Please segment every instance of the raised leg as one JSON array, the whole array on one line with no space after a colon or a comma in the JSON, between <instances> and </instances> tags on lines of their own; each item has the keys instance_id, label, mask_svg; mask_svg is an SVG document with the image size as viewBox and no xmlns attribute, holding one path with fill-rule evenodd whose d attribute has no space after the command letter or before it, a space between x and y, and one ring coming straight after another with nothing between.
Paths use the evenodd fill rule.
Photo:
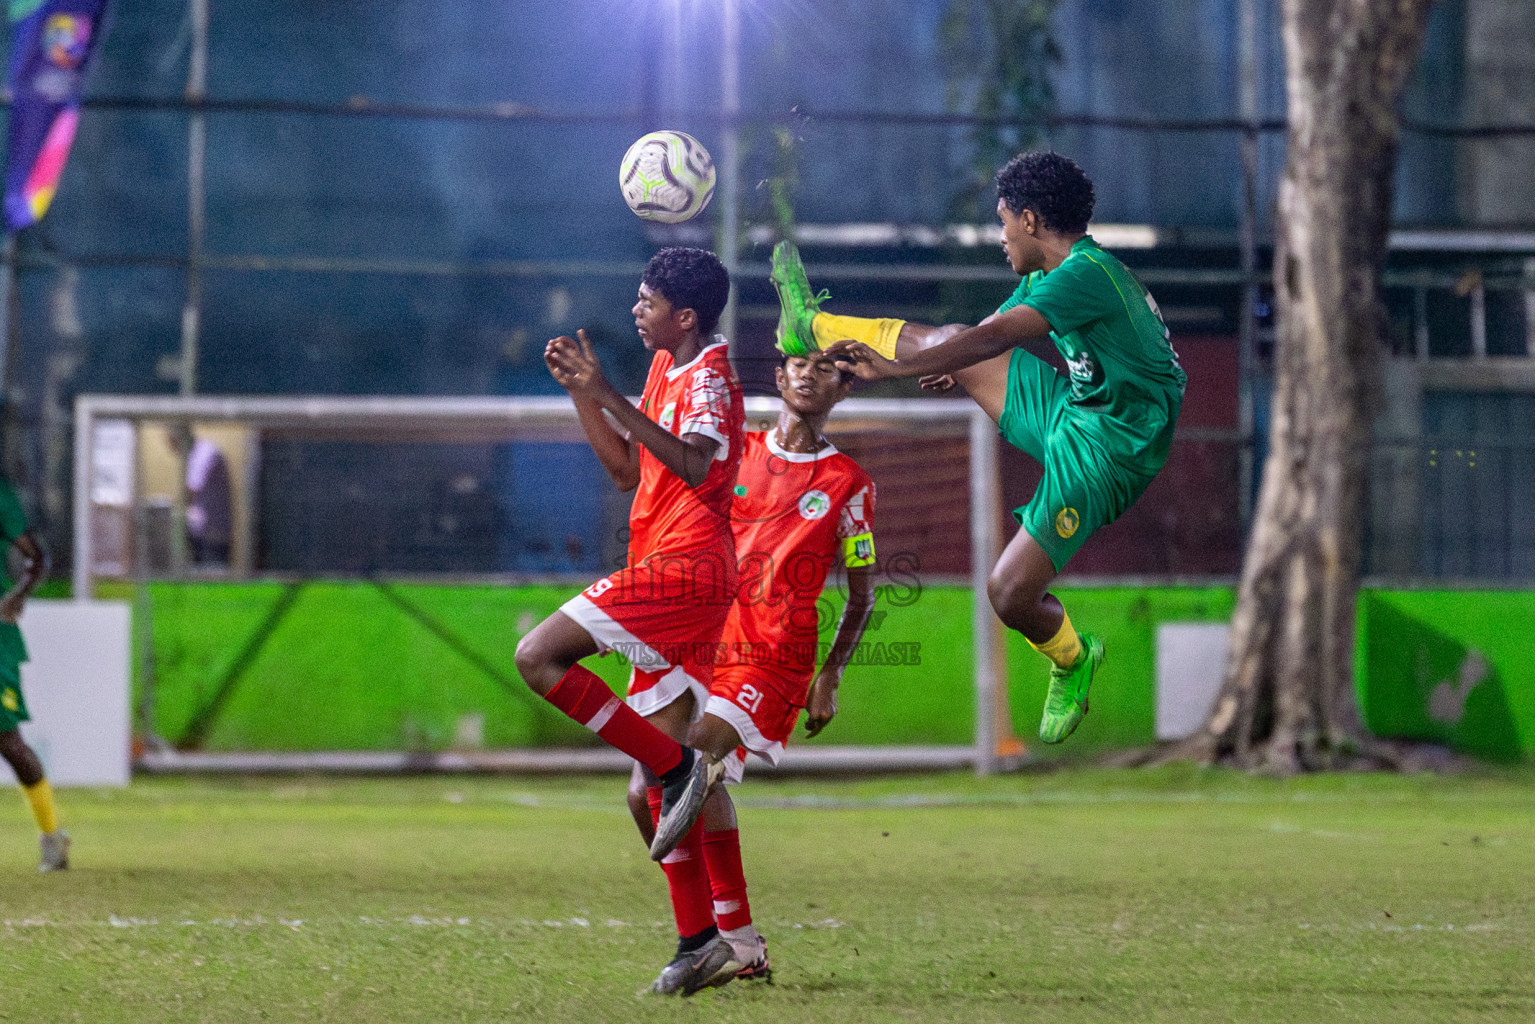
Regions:
<instances>
[{"instance_id":1,"label":"raised leg","mask_svg":"<svg viewBox=\"0 0 1535 1024\"><path fill-rule=\"evenodd\" d=\"M585 629L562 612L555 612L524 636L518 644L514 658L517 669L528 686L536 693L545 697L558 685L569 670L584 658L598 653L598 646Z\"/></svg>"},{"instance_id":2,"label":"raised leg","mask_svg":"<svg viewBox=\"0 0 1535 1024\"><path fill-rule=\"evenodd\" d=\"M582 658L597 653L597 645L584 628L562 612L556 612L524 637L518 644L514 660L527 685L572 719L596 733L599 737L644 765L666 785L681 794L696 762L693 753L640 716L615 695L599 677L576 663ZM696 803L688 810L696 816L698 807Z\"/></svg>"},{"instance_id":3,"label":"raised leg","mask_svg":"<svg viewBox=\"0 0 1535 1024\"><path fill-rule=\"evenodd\" d=\"M954 383L959 384L994 422L999 422L1005 405L1007 376L1011 356L1010 352L959 371L950 377L938 378L933 382L936 390L945 391ZM967 328L964 324L934 326L907 322L902 328L897 340L896 359L909 358L917 352L941 344Z\"/></svg>"}]
</instances>

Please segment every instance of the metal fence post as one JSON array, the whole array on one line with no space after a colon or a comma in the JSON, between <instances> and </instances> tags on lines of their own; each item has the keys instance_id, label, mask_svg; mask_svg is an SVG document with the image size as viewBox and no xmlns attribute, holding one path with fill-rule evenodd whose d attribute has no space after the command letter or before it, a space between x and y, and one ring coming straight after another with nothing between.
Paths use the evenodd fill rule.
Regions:
<instances>
[{"instance_id":1,"label":"metal fence post","mask_svg":"<svg viewBox=\"0 0 1535 1024\"><path fill-rule=\"evenodd\" d=\"M976 770L978 775L988 775L997 771L996 730L996 708L998 691L1003 682L996 649L999 637L999 623L989 603L987 581L1001 549L998 513L1000 502L998 439L995 426L985 413L977 408L971 415L969 425L970 467L971 555L973 646L972 653L976 686Z\"/></svg>"}]
</instances>

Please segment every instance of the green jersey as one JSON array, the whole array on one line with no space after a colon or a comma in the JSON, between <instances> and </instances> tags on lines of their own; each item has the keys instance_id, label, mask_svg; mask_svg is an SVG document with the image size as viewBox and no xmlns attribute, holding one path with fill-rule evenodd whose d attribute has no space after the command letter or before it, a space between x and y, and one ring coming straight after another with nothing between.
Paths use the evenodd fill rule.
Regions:
<instances>
[{"instance_id":1,"label":"green jersey","mask_svg":"<svg viewBox=\"0 0 1535 1024\"><path fill-rule=\"evenodd\" d=\"M7 567L7 557L11 544L29 528L25 513L16 494L7 481L0 479L0 593L8 592L14 585ZM0 668L6 663L17 664L27 660L27 653L19 628L14 624L0 622Z\"/></svg>"},{"instance_id":2,"label":"green jersey","mask_svg":"<svg viewBox=\"0 0 1535 1024\"><path fill-rule=\"evenodd\" d=\"M1168 428L1175 421L1187 379L1178 361L1155 301L1120 261L1087 236L1075 243L1066 259L1056 269L1028 274L998 313L1026 304L1040 313L1052 326L1051 339L1069 367L1069 402L1077 412L1093 415L1102 429L1135 447L1139 444L1161 449L1170 439Z\"/></svg>"}]
</instances>

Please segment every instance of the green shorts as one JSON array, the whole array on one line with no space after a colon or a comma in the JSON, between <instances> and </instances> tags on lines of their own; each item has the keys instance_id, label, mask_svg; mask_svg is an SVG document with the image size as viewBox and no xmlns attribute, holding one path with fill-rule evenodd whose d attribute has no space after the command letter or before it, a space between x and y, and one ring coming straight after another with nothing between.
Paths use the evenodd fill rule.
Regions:
<instances>
[{"instance_id":1,"label":"green shorts","mask_svg":"<svg viewBox=\"0 0 1535 1024\"><path fill-rule=\"evenodd\" d=\"M1164 463L1170 424L1152 445L1116 436L1096 425L1092 413L1083 413L1071 405L1069 383L1047 363L1022 349L1015 349L1010 360L1006 396L998 428L1004 440L1035 458L1044 468L1044 475L1032 499L1012 514L1048 555L1058 573L1094 532L1118 518L1144 491Z\"/></svg>"},{"instance_id":2,"label":"green shorts","mask_svg":"<svg viewBox=\"0 0 1535 1024\"><path fill-rule=\"evenodd\" d=\"M15 730L21 722L30 720L20 683L20 662L0 656L0 733Z\"/></svg>"}]
</instances>

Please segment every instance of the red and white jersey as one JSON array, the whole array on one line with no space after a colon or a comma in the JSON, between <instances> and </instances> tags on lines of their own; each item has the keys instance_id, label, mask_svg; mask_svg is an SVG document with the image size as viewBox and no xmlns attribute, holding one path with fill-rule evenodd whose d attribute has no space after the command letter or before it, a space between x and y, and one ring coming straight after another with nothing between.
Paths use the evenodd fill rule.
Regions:
<instances>
[{"instance_id":1,"label":"red and white jersey","mask_svg":"<svg viewBox=\"0 0 1535 1024\"><path fill-rule=\"evenodd\" d=\"M818 633L818 599L835 559L852 568L876 563L872 531L876 490L869 476L852 459L830 446L814 454L785 452L772 431L748 433L733 504L734 532L740 579L739 597L730 611L721 640L727 663L746 663L773 668L777 673L808 679L816 664Z\"/></svg>"},{"instance_id":2,"label":"red and white jersey","mask_svg":"<svg viewBox=\"0 0 1535 1024\"><path fill-rule=\"evenodd\" d=\"M637 565L659 553L684 555L692 552L729 550L732 491L743 453L744 403L739 382L729 362L724 338L720 336L688 364L674 367L672 353L661 351L654 355L640 407L643 414L676 436L700 433L720 443L705 480L696 488L690 487L642 445L640 455L640 478L630 511L629 565Z\"/></svg>"}]
</instances>

